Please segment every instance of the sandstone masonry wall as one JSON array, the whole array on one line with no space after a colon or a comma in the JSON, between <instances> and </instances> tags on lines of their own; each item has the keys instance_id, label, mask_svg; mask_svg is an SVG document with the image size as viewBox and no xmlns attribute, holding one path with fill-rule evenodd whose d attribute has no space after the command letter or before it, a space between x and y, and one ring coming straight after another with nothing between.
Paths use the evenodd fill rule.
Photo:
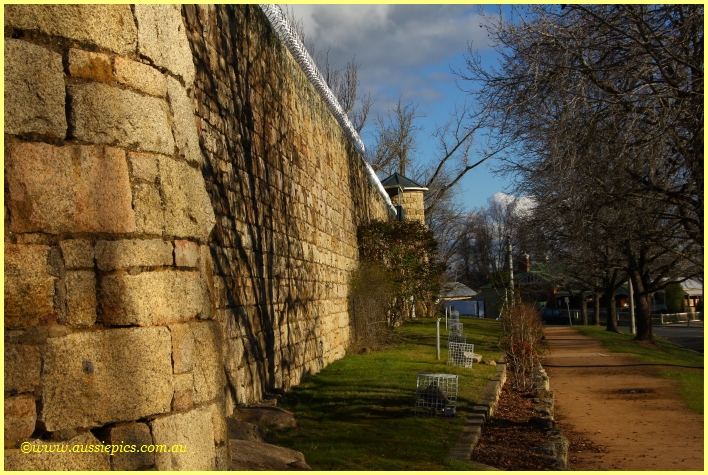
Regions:
<instances>
[{"instance_id":1,"label":"sandstone masonry wall","mask_svg":"<svg viewBox=\"0 0 708 475\"><path fill-rule=\"evenodd\" d=\"M421 191L406 191L401 194L401 205L405 211L405 220L417 221L425 225L424 206L424 193ZM395 197L391 199L398 205L398 199Z\"/></svg>"},{"instance_id":2,"label":"sandstone masonry wall","mask_svg":"<svg viewBox=\"0 0 708 475\"><path fill-rule=\"evenodd\" d=\"M348 341L347 278L357 261L356 226L364 221L388 216L385 205L367 179L360 158L256 6L5 5L5 302L5 469L225 469L229 459L224 420L236 404L257 402L267 390L288 388L342 355ZM99 443L187 445L187 453L145 453L21 454L19 444Z\"/></svg>"},{"instance_id":3,"label":"sandstone masonry wall","mask_svg":"<svg viewBox=\"0 0 708 475\"><path fill-rule=\"evenodd\" d=\"M265 390L286 389L343 355L348 340L347 279L357 260L356 226L375 217L384 219L389 215L382 199L368 180L360 156L257 6L184 6L183 11L196 66L194 95L200 144L205 157L203 172L216 216L216 224L209 243L214 264L213 277L217 321L222 325L230 399L236 404L258 401Z\"/></svg>"}]
</instances>

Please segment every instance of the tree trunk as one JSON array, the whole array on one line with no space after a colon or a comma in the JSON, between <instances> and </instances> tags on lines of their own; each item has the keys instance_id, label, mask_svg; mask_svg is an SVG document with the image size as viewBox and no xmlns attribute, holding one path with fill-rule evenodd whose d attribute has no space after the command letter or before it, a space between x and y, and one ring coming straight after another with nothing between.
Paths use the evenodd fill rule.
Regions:
<instances>
[{"instance_id":1,"label":"tree trunk","mask_svg":"<svg viewBox=\"0 0 708 475\"><path fill-rule=\"evenodd\" d=\"M634 288L635 300L635 317L637 334L634 340L653 342L651 311L652 293L646 292L644 283L641 278L638 272L634 271L630 271L630 276Z\"/></svg>"},{"instance_id":2,"label":"tree trunk","mask_svg":"<svg viewBox=\"0 0 708 475\"><path fill-rule=\"evenodd\" d=\"M617 322L617 310L615 306L614 292L615 288L614 282L605 287L605 295L607 299L607 321L606 330L619 333Z\"/></svg>"},{"instance_id":3,"label":"tree trunk","mask_svg":"<svg viewBox=\"0 0 708 475\"><path fill-rule=\"evenodd\" d=\"M581 289L580 293L581 305L581 311L582 325L587 326L588 324L587 302L587 301L584 295L585 290Z\"/></svg>"},{"instance_id":4,"label":"tree trunk","mask_svg":"<svg viewBox=\"0 0 708 475\"><path fill-rule=\"evenodd\" d=\"M593 300L594 312L594 325L596 326L600 326L600 294L596 291L594 294Z\"/></svg>"}]
</instances>

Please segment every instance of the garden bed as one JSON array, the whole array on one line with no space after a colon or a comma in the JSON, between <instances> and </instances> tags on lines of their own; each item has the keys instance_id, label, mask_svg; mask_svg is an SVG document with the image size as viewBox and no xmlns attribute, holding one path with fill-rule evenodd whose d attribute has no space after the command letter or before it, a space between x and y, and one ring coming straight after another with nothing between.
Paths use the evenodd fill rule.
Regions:
<instances>
[{"instance_id":1,"label":"garden bed","mask_svg":"<svg viewBox=\"0 0 708 475\"><path fill-rule=\"evenodd\" d=\"M532 417L540 415L534 409L538 404L534 403L532 394L523 394L513 389L510 375L500 394L498 404L493 416L484 426L481 437L473 451L471 460L505 470L555 470L554 461L536 448L551 441L551 437L546 430L537 427L528 422Z\"/></svg>"}]
</instances>

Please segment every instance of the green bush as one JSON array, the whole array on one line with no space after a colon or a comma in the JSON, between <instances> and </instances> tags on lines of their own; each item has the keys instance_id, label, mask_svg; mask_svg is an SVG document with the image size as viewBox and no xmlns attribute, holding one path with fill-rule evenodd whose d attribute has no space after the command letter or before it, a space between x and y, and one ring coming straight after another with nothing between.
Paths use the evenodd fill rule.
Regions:
<instances>
[{"instance_id":1,"label":"green bush","mask_svg":"<svg viewBox=\"0 0 708 475\"><path fill-rule=\"evenodd\" d=\"M685 295L681 284L677 283L673 283L668 285L665 289L666 304L668 309L669 313L680 313L684 311L684 303Z\"/></svg>"},{"instance_id":2,"label":"green bush","mask_svg":"<svg viewBox=\"0 0 708 475\"><path fill-rule=\"evenodd\" d=\"M387 310L387 323L391 328L400 325L408 316L410 308L410 297L428 303L438 298L440 287L440 277L444 270L444 265L437 260L437 243L432 232L424 225L415 221L374 221L358 229L358 240L360 261L368 265L374 265L384 270L390 277L390 303ZM425 305L424 308L432 309L433 305Z\"/></svg>"}]
</instances>

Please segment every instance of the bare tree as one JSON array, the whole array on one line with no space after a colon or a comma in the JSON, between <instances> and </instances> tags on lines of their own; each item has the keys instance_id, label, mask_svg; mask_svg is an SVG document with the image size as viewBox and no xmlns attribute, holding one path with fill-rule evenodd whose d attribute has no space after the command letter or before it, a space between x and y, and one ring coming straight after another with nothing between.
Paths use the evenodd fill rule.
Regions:
<instances>
[{"instance_id":1,"label":"bare tree","mask_svg":"<svg viewBox=\"0 0 708 475\"><path fill-rule=\"evenodd\" d=\"M507 158L503 170L519 177L519 190L532 195L545 213L556 213L546 228L559 255L577 263L580 256L592 255L596 269L592 275L603 283L609 302L617 284L629 274L639 298L637 340L651 340L651 294L671 281L700 273L703 257L703 111L703 6L630 5L562 6L533 6L517 9L519 20L513 24L490 16L487 27L501 57L500 69L482 67L480 57L471 51L463 78L475 81L479 87L471 92L487 107L500 139L515 144L515 158ZM608 329L614 330L614 315L609 315Z\"/></svg>"},{"instance_id":2,"label":"bare tree","mask_svg":"<svg viewBox=\"0 0 708 475\"><path fill-rule=\"evenodd\" d=\"M313 59L328 86L349 118L356 131L360 133L365 125L372 105L370 93L361 94L359 90L360 83L358 76L359 63L356 62L356 57L352 57L342 68L330 55L331 43L326 50L317 49L313 41L307 36L302 19L297 18L293 9L286 6L284 14Z\"/></svg>"},{"instance_id":3,"label":"bare tree","mask_svg":"<svg viewBox=\"0 0 708 475\"><path fill-rule=\"evenodd\" d=\"M417 104L403 104L400 97L397 104L389 109L387 117L378 115L375 122L374 143L369 148L367 157L376 172L383 171L389 173L396 171L405 176L408 167L415 162L417 147L417 134L421 130L415 121L420 117L417 113Z\"/></svg>"},{"instance_id":4,"label":"bare tree","mask_svg":"<svg viewBox=\"0 0 708 475\"><path fill-rule=\"evenodd\" d=\"M515 8L519 20L512 24L501 17L488 17L487 27L502 59L500 69L483 67L479 56L470 47L467 70L459 75L480 85L471 92L493 111L495 125L510 140L520 144L516 152L538 153L537 140L526 136L530 126L557 136L556 105L566 106L573 102L584 102L593 112L587 119L597 119L598 123L609 116L620 122L625 133L612 136L615 159L624 163L621 172L634 186L631 193L670 204L665 218L679 222L686 237L703 247L703 5L547 5Z\"/></svg>"}]
</instances>

